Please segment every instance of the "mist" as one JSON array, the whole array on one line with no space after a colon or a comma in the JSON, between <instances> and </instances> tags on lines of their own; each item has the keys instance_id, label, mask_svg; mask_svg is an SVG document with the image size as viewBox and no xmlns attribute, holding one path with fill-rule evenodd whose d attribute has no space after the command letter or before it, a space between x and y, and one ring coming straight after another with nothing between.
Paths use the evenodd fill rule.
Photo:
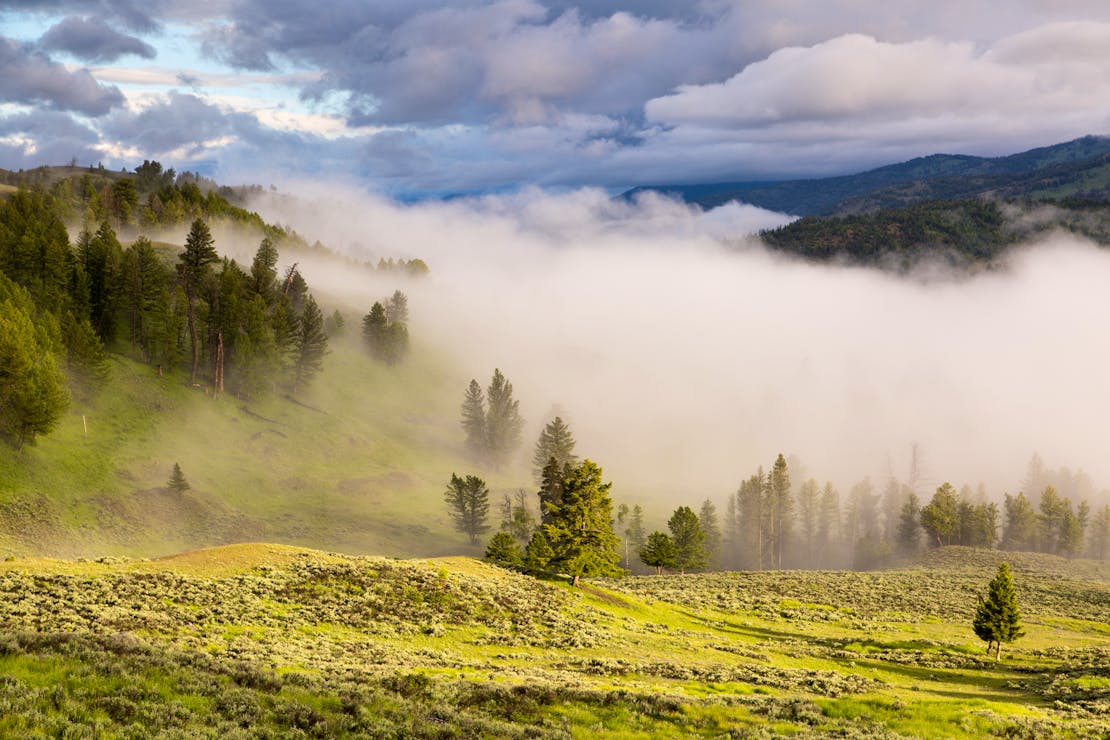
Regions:
<instances>
[{"instance_id":1,"label":"mist","mask_svg":"<svg viewBox=\"0 0 1110 740\"><path fill-rule=\"evenodd\" d=\"M1050 465L1086 470L1100 487L1110 476L1102 441L1110 410L1103 375L1110 362L1110 255L1089 244L1059 235L1015 251L1005 268L972 276L931 271L906 277L870 269L814 265L769 254L749 234L791 221L789 216L735 203L706 212L652 194L630 204L593 189L554 194L531 190L511 195L405 205L360 193L314 186L302 202L268 197L251 205L265 216L356 258L421 257L432 269L428 277L409 283L309 261L301 267L313 290L363 314L372 302L398 287L409 295L415 351L449 355L460 401L470 377L485 385L495 366L508 376L527 422L521 459L528 458L538 430L557 412L570 422L581 454L601 463L618 499L689 503L727 495L759 465L768 467L778 453L797 456L808 475L845 487L863 477L906 476L912 444L923 452L925 483L985 484L992 497L1018 490L1027 462L1035 451Z\"/></svg>"}]
</instances>

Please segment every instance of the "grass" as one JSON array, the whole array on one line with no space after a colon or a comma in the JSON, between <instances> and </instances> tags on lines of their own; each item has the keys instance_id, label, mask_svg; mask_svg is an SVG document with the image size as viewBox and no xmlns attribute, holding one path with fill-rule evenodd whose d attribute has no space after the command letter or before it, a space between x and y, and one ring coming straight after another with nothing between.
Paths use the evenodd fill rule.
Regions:
<instances>
[{"instance_id":1,"label":"grass","mask_svg":"<svg viewBox=\"0 0 1110 740\"><path fill-rule=\"evenodd\" d=\"M452 375L448 364L417 345L410 363L390 369L371 361L352 338L334 341L322 374L295 402L279 393L251 401L225 396L215 401L199 389L188 388L180 374L160 377L152 367L112 354L112 377L102 391L91 399L77 398L54 432L20 452L0 446L0 555L100 556L105 554L149 557L228 542L278 541L315 548L409 556L462 552L478 553L451 526L441 496L451 472L472 472L473 466L463 454L457 414L463 380ZM164 488L174 463L179 462L192 488L180 497ZM494 498L521 476L521 471L487 476Z\"/></svg>"},{"instance_id":2,"label":"grass","mask_svg":"<svg viewBox=\"0 0 1110 740\"><path fill-rule=\"evenodd\" d=\"M1060 578L1053 558L1027 558L1017 577L1027 635L994 662L971 633L968 584L983 588L994 572L987 560L958 549L938 556L952 561L968 554L960 568L937 568L926 563L864 577L865 588L847 588L860 574L786 572L649 577L593 582L578 590L561 581L540 581L469 558L441 557L410 561L341 555L288 546L243 543L151 559L48 560L21 559L0 563L0 706L0 734L60 734L82 722L106 737L125 737L136 722L146 736L173 729L197 736L280 734L421 737L441 734L559 737L745 736L751 734L936 737L1095 737L1110 734L1110 647L1103 626L1110 621L1110 583L1098 577ZM928 608L911 594L941 594Z\"/></svg>"}]
</instances>

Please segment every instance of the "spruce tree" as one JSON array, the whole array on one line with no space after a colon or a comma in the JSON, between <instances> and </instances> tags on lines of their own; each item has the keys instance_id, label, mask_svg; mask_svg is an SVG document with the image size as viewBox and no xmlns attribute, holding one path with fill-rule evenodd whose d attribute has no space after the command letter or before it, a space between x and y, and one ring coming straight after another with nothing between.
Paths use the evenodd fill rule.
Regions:
<instances>
[{"instance_id":1,"label":"spruce tree","mask_svg":"<svg viewBox=\"0 0 1110 740\"><path fill-rule=\"evenodd\" d=\"M465 444L468 450L477 458L484 456L486 449L486 420L485 401L482 389L476 380L472 379L467 389L462 406L462 423L466 436Z\"/></svg>"},{"instance_id":2,"label":"spruce tree","mask_svg":"<svg viewBox=\"0 0 1110 740\"><path fill-rule=\"evenodd\" d=\"M304 310L299 320L294 342L293 389L295 393L309 382L321 370L323 359L327 352L327 336L324 331L322 314L313 297L309 294L304 301Z\"/></svg>"},{"instance_id":3,"label":"spruce tree","mask_svg":"<svg viewBox=\"0 0 1110 740\"><path fill-rule=\"evenodd\" d=\"M471 544L477 544L479 537L490 529L487 520L489 508L489 492L485 482L481 478L471 475L461 478L453 473L444 497L457 530L467 535Z\"/></svg>"},{"instance_id":4,"label":"spruce tree","mask_svg":"<svg viewBox=\"0 0 1110 740\"><path fill-rule=\"evenodd\" d=\"M689 506L680 506L673 514L668 522L668 526L676 550L675 565L682 573L688 570L699 570L705 567L707 560L707 555L705 543L705 534L700 524L698 517Z\"/></svg>"},{"instance_id":5,"label":"spruce tree","mask_svg":"<svg viewBox=\"0 0 1110 740\"><path fill-rule=\"evenodd\" d=\"M675 567L677 556L675 544L671 537L665 533L658 531L654 531L647 537L647 541L638 551L639 559L647 566L656 568L656 573L661 574L664 568L670 568Z\"/></svg>"},{"instance_id":6,"label":"spruce tree","mask_svg":"<svg viewBox=\"0 0 1110 740\"><path fill-rule=\"evenodd\" d=\"M567 469L562 483L561 502L549 506L550 523L543 524L542 530L553 550L552 568L559 568L573 576L575 584L582 575L619 575L623 572L618 566L620 558L618 550L620 541L612 528L612 501L608 492L613 484L602 482L602 469L587 458L577 467Z\"/></svg>"},{"instance_id":7,"label":"spruce tree","mask_svg":"<svg viewBox=\"0 0 1110 740\"><path fill-rule=\"evenodd\" d=\"M722 537L719 526L716 507L711 500L707 499L702 504L698 517L699 523L704 534L704 544L706 556L706 565L711 568L718 568Z\"/></svg>"},{"instance_id":8,"label":"spruce tree","mask_svg":"<svg viewBox=\"0 0 1110 740\"><path fill-rule=\"evenodd\" d=\"M1013 642L1025 634L1021 628L1020 617L1013 578L1007 563L1002 563L995 578L989 583L987 599L979 598L979 603L973 622L974 633L981 639L987 642L987 654L994 646L996 660L1000 659L1001 644Z\"/></svg>"},{"instance_id":9,"label":"spruce tree","mask_svg":"<svg viewBox=\"0 0 1110 740\"><path fill-rule=\"evenodd\" d=\"M179 463L175 462L171 475L168 481L167 487L172 491L180 495L191 488L184 475Z\"/></svg>"},{"instance_id":10,"label":"spruce tree","mask_svg":"<svg viewBox=\"0 0 1110 740\"><path fill-rule=\"evenodd\" d=\"M487 389L486 446L490 460L497 469L505 462L510 454L518 447L524 422L519 413L519 401L513 399L513 387L499 369L495 369L494 374Z\"/></svg>"},{"instance_id":11,"label":"spruce tree","mask_svg":"<svg viewBox=\"0 0 1110 740\"><path fill-rule=\"evenodd\" d=\"M494 534L487 546L485 553L485 558L494 562L507 565L521 565L523 561L523 555L515 538L508 531L500 531Z\"/></svg>"},{"instance_id":12,"label":"spruce tree","mask_svg":"<svg viewBox=\"0 0 1110 740\"><path fill-rule=\"evenodd\" d=\"M388 323L384 306L379 302L375 302L368 313L363 319L362 324L363 338L372 356L376 359L383 360L385 356L385 348L388 332Z\"/></svg>"},{"instance_id":13,"label":"spruce tree","mask_svg":"<svg viewBox=\"0 0 1110 740\"><path fill-rule=\"evenodd\" d=\"M218 256L213 246L214 241L207 225L199 217L193 221L186 241L185 248L179 259L179 271L187 302L187 323L192 353L192 362L190 384L196 385L200 361L200 345L196 320L196 306L203 277L209 265L217 260Z\"/></svg>"},{"instance_id":14,"label":"spruce tree","mask_svg":"<svg viewBox=\"0 0 1110 740\"><path fill-rule=\"evenodd\" d=\"M529 568L535 570L545 570L553 557L554 553L547 539L541 531L537 530L533 534L525 550L525 565Z\"/></svg>"},{"instance_id":15,"label":"spruce tree","mask_svg":"<svg viewBox=\"0 0 1110 740\"><path fill-rule=\"evenodd\" d=\"M539 484L543 478L543 471L551 457L556 460L560 468L565 464L577 465L578 459L574 454L575 442L569 428L560 417L556 416L552 421L547 424L541 432L537 440L532 460L534 476Z\"/></svg>"}]
</instances>

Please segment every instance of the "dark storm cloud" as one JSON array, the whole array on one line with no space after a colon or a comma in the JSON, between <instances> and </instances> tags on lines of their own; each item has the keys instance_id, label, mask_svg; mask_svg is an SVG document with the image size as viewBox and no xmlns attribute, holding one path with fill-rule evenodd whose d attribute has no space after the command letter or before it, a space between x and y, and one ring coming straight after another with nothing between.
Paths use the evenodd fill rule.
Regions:
<instances>
[{"instance_id":1,"label":"dark storm cloud","mask_svg":"<svg viewBox=\"0 0 1110 740\"><path fill-rule=\"evenodd\" d=\"M133 55L152 60L156 55L155 49L138 38L121 33L111 28L100 19L69 16L51 27L40 40L40 46L51 51L65 51L83 60L93 62L111 62L127 55Z\"/></svg>"},{"instance_id":2,"label":"dark storm cloud","mask_svg":"<svg viewBox=\"0 0 1110 740\"><path fill-rule=\"evenodd\" d=\"M117 87L100 85L87 70L70 71L44 54L14 40L0 36L0 96L0 100L19 103L43 105L48 108L74 111L93 116L101 116L123 103L124 97Z\"/></svg>"},{"instance_id":3,"label":"dark storm cloud","mask_svg":"<svg viewBox=\"0 0 1110 740\"><path fill-rule=\"evenodd\" d=\"M112 21L123 25L131 30L148 32L158 29L161 25L158 19L163 12L182 3L171 3L166 0L0 0L0 11L7 10L30 13L47 14L83 15Z\"/></svg>"}]
</instances>

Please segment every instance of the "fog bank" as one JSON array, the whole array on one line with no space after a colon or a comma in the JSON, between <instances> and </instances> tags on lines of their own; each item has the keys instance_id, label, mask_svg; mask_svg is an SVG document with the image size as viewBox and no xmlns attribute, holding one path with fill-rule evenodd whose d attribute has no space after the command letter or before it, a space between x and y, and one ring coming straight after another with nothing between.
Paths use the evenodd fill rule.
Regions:
<instances>
[{"instance_id":1,"label":"fog bank","mask_svg":"<svg viewBox=\"0 0 1110 740\"><path fill-rule=\"evenodd\" d=\"M285 200L255 203L263 216L360 258L421 257L432 269L427 279L401 284L324 266L305 267L309 284L363 308L396 286L408 293L415 346L446 350L457 359L459 400L471 376L485 384L496 366L511 380L527 421L526 448L556 406L570 420L580 453L602 463L620 498L667 494L688 502L724 496L759 465L769 466L778 452L797 455L811 475L846 486L864 476L905 475L912 443L924 452L927 484L985 482L992 496L1016 489L1034 450L1051 466L1083 467L1101 487L1110 477L1103 441L1110 410L1104 375L1110 363L1110 253L1060 236L1017 251L1007 269L970 278L917 281L867 269L809 265L771 255L741 235L786 223L789 217L736 203L704 213L655 195L627 204L590 189L556 196L539 192L405 206L368 196L317 190L303 205Z\"/></svg>"}]
</instances>

